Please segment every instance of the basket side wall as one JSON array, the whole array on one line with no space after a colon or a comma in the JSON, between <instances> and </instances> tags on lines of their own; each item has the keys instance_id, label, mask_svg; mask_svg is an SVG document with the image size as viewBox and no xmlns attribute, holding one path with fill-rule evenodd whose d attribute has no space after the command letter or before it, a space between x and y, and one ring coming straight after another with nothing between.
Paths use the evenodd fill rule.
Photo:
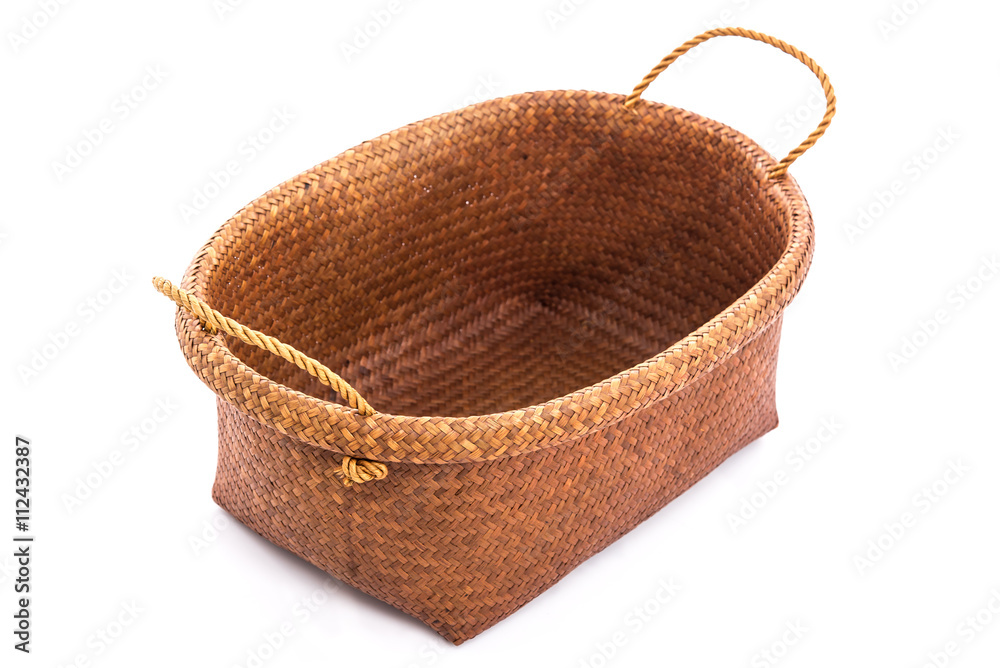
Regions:
<instances>
[{"instance_id":1,"label":"basket side wall","mask_svg":"<svg viewBox=\"0 0 1000 668\"><path fill-rule=\"evenodd\" d=\"M472 464L432 465L392 464L388 479L345 489L336 477L340 456L281 434L220 400L219 405L219 460L213 498L243 523L270 541L297 554L337 578L417 618L457 645L502 620L558 581L580 563L612 543L706 475L729 456L777 425L774 395L775 368L781 317L720 367L683 390L625 419L568 444L520 456Z\"/></svg>"}]
</instances>

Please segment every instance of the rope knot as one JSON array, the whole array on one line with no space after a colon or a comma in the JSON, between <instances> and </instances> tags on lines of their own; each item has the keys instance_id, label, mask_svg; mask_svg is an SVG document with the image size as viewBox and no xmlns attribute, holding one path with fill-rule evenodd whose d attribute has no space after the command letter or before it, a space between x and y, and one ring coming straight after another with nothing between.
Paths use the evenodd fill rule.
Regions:
<instances>
[{"instance_id":1,"label":"rope knot","mask_svg":"<svg viewBox=\"0 0 1000 668\"><path fill-rule=\"evenodd\" d=\"M387 467L382 463L364 459L358 459L345 455L342 460L340 474L343 479L343 483L345 487L349 487L356 483L361 484L373 480L380 480L386 478L388 473Z\"/></svg>"}]
</instances>

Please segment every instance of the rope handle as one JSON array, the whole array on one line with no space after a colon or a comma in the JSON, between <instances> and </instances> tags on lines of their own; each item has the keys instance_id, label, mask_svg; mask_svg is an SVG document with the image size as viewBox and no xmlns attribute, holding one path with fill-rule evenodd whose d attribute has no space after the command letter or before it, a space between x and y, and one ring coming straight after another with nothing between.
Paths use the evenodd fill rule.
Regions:
<instances>
[{"instance_id":1,"label":"rope handle","mask_svg":"<svg viewBox=\"0 0 1000 668\"><path fill-rule=\"evenodd\" d=\"M158 291L172 300L180 307L198 317L210 333L222 331L246 343L270 352L294 364L334 390L362 415L372 416L377 413L360 394L340 376L318 361L306 355L295 348L259 331L251 329L213 309L200 299L162 277L153 277L153 285ZM387 475L387 467L381 463L363 459L358 459L345 455L339 473L345 486L377 479L384 479Z\"/></svg>"},{"instance_id":2,"label":"rope handle","mask_svg":"<svg viewBox=\"0 0 1000 668\"><path fill-rule=\"evenodd\" d=\"M725 27L707 31L682 44L658 63L642 80L627 97L623 106L636 114L634 108L643 93L654 80L678 58L694 47L714 37L725 36L736 36L748 38L768 44L794 57L807 66L819 79L827 101L826 111L821 121L815 130L797 147L768 172L769 177L778 178L784 175L791 164L807 150L812 147L828 128L836 111L836 98L831 84L827 75L813 59L795 47L781 40L759 32L737 27Z\"/></svg>"}]
</instances>

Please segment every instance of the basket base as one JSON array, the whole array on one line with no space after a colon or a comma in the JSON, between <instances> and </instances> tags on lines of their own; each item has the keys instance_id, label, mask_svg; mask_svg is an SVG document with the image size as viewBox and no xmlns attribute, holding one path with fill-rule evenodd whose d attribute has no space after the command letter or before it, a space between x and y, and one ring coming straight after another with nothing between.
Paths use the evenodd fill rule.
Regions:
<instances>
[{"instance_id":1,"label":"basket base","mask_svg":"<svg viewBox=\"0 0 1000 668\"><path fill-rule=\"evenodd\" d=\"M329 574L421 620L454 644L462 643L507 617L689 488L734 453L778 425L773 386L781 317L721 366L667 398L569 444L511 458L468 464L432 465L391 464L389 478L344 489L336 476L341 456L276 432L224 402L219 401L219 458L213 500L262 537L306 559Z\"/></svg>"}]
</instances>

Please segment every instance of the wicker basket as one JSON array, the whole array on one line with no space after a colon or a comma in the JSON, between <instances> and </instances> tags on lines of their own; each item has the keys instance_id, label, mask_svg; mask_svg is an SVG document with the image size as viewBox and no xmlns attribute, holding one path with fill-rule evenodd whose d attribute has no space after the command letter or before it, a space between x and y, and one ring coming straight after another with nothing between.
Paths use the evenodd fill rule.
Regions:
<instances>
[{"instance_id":1,"label":"wicker basket","mask_svg":"<svg viewBox=\"0 0 1000 668\"><path fill-rule=\"evenodd\" d=\"M219 459L213 498L248 527L340 579L420 619L457 645L499 622L659 509L742 447L776 426L775 367L782 311L797 292L811 259L813 235L810 210L786 168L825 131L836 103L826 76L813 60L779 40L748 30L729 28L710 31L684 44L661 62L629 96L581 91L546 91L509 96L420 121L353 148L266 193L225 223L196 256L179 287L155 278L156 287L180 304L175 323L183 352L194 371L218 395ZM738 35L769 43L807 64L822 82L830 106L821 126L781 163L737 131L689 112L638 99L645 87L676 58L697 44L720 35Z\"/></svg>"}]
</instances>

